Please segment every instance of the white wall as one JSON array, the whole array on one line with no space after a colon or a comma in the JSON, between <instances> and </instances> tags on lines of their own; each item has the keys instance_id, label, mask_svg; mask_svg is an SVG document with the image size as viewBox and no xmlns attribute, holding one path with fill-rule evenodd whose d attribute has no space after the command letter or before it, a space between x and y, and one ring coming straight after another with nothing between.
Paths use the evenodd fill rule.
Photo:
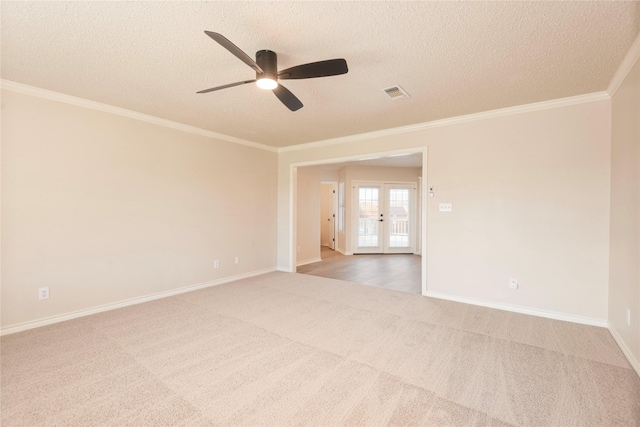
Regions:
<instances>
[{"instance_id":1,"label":"white wall","mask_svg":"<svg viewBox=\"0 0 640 427\"><path fill-rule=\"evenodd\" d=\"M640 375L640 62L636 59L635 64L612 98L611 210L610 247L609 302L609 325L614 335L618 338L637 371ZM627 310L631 311L631 323L627 324Z\"/></svg>"},{"instance_id":2,"label":"white wall","mask_svg":"<svg viewBox=\"0 0 640 427\"><path fill-rule=\"evenodd\" d=\"M86 108L2 90L2 212L2 328L113 303L273 268L276 264L277 166L276 153L222 141ZM50 300L37 301L38 287L50 287ZM214 258L220 260L220 269L213 269ZM235 256L241 257L238 266L232 262Z\"/></svg>"},{"instance_id":3,"label":"white wall","mask_svg":"<svg viewBox=\"0 0 640 427\"><path fill-rule=\"evenodd\" d=\"M610 101L599 95L541 109L518 109L517 113L501 115L491 114L468 121L456 120L448 124L428 126L396 134L385 132L381 136L361 137L350 142L302 147L282 151L279 156L278 267L290 271L289 222L290 168L292 164L350 157L418 147L428 148L427 179L423 186L435 185L438 190L436 197L427 199L427 291L455 297L520 307L568 316L575 320L604 324L607 318L609 239L610 158ZM436 209L439 202L453 203L453 213L441 213ZM515 291L508 289L509 278L517 278L521 287Z\"/></svg>"}]
</instances>

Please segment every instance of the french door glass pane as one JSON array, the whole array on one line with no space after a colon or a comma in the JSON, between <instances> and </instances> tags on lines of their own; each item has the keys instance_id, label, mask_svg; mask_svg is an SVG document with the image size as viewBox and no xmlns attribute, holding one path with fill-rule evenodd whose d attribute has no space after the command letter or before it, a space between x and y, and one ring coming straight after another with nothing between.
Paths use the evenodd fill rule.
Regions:
<instances>
[{"instance_id":1,"label":"french door glass pane","mask_svg":"<svg viewBox=\"0 0 640 427\"><path fill-rule=\"evenodd\" d=\"M409 247L409 189L391 188L389 191L389 216L388 220L389 234L389 247Z\"/></svg>"},{"instance_id":2,"label":"french door glass pane","mask_svg":"<svg viewBox=\"0 0 640 427\"><path fill-rule=\"evenodd\" d=\"M379 187L359 187L359 229L358 234L359 238L358 247L379 247L379 215L380 211L379 200Z\"/></svg>"}]
</instances>

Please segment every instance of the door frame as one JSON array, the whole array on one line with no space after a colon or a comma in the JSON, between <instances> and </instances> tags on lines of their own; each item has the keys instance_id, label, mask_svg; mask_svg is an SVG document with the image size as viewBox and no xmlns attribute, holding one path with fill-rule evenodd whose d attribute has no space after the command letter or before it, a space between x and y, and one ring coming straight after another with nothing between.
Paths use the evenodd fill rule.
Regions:
<instances>
[{"instance_id":1,"label":"door frame","mask_svg":"<svg viewBox=\"0 0 640 427\"><path fill-rule=\"evenodd\" d=\"M322 185L327 185L331 184L333 192L332 201L332 211L331 213L333 221L333 241L331 242L333 247L329 246L332 250L336 250L338 243L337 238L338 240L337 219L337 203L338 181L327 181L321 180L320 183Z\"/></svg>"},{"instance_id":2,"label":"door frame","mask_svg":"<svg viewBox=\"0 0 640 427\"><path fill-rule=\"evenodd\" d=\"M363 251L359 250L360 231L359 233L360 223L360 211L359 207L360 203L359 192L360 187L379 188L378 199L378 210L379 220L382 221L382 211L383 207L380 202L384 199L384 183L380 181L374 181L354 180L352 183L351 211L350 226L352 228L351 235L351 244L350 253L355 254L380 254L384 252L384 234L380 233L380 227L378 224L378 247L368 247Z\"/></svg>"},{"instance_id":3,"label":"door frame","mask_svg":"<svg viewBox=\"0 0 640 427\"><path fill-rule=\"evenodd\" d=\"M413 192L410 193L409 206L409 238L410 242L409 251L403 250L405 248L399 247L390 247L390 242L391 236L390 231L385 231L384 250L384 254L400 253L409 254L416 254L418 236L417 232L419 220L416 215L418 199L418 183L416 182L405 183L385 182L384 187L385 197L388 197L388 190L393 187L400 188L407 187L405 188ZM388 224L391 224L391 215L387 215L384 221ZM389 207L389 202L388 199L385 203L385 208Z\"/></svg>"},{"instance_id":4,"label":"door frame","mask_svg":"<svg viewBox=\"0 0 640 427\"><path fill-rule=\"evenodd\" d=\"M422 295L426 295L428 288L427 274L428 268L427 223L427 205L428 199L425 192L429 185L427 178L428 164L428 150L426 146L416 147L378 152L365 150L359 154L347 156L304 161L293 162L289 164L288 200L283 198L282 212L288 220L287 227L282 229L282 237L287 241L286 250L278 254L282 262L277 268L282 271L295 272L297 255L296 251L297 237L297 168L300 167L339 163L362 160L373 157L387 157L396 155L422 153L422 175L419 189L420 193L420 216L421 266Z\"/></svg>"},{"instance_id":5,"label":"door frame","mask_svg":"<svg viewBox=\"0 0 640 427\"><path fill-rule=\"evenodd\" d=\"M355 180L352 183L352 207L351 211L352 243L352 253L357 254L375 253L378 254L390 254L395 253L416 254L418 235L417 231L420 220L416 215L417 208L419 187L418 182L406 181L387 181ZM389 202L388 199L388 189L393 186L404 187L408 187L414 191L410 201L409 211L410 223L410 230L409 237L411 240L410 251L405 252L396 250L389 250L389 231L388 226L390 219L387 210ZM379 207L383 231L378 237L379 245L373 250L367 250L363 251L357 250L359 247L359 195L357 189L361 186L379 187L380 191L380 195L378 200L382 202Z\"/></svg>"}]
</instances>

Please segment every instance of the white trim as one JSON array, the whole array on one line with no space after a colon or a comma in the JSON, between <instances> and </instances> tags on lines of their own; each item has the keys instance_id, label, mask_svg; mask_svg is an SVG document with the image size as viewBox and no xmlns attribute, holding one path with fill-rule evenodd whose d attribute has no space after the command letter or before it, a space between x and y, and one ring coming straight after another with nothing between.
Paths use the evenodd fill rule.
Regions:
<instances>
[{"instance_id":1,"label":"white trim","mask_svg":"<svg viewBox=\"0 0 640 427\"><path fill-rule=\"evenodd\" d=\"M320 183L322 185L332 185L332 189L333 193L332 198L332 207L331 205L332 213L331 211L333 222L333 242L328 242L328 244L320 244L323 246L330 248L331 250L335 250L337 246L338 242L338 211L338 201L339 181L325 181L321 180Z\"/></svg>"},{"instance_id":2,"label":"white trim","mask_svg":"<svg viewBox=\"0 0 640 427\"><path fill-rule=\"evenodd\" d=\"M250 141L176 122L122 108L56 92L2 79L0 85L4 89L24 94L51 100L77 106L117 115L174 129L190 133L264 150L272 152L278 152L278 148Z\"/></svg>"},{"instance_id":3,"label":"white trim","mask_svg":"<svg viewBox=\"0 0 640 427\"><path fill-rule=\"evenodd\" d=\"M319 262L320 262L323 260L319 257L303 261L296 264L296 267L304 266L305 265L314 263Z\"/></svg>"},{"instance_id":4,"label":"white trim","mask_svg":"<svg viewBox=\"0 0 640 427\"><path fill-rule=\"evenodd\" d=\"M428 186L428 182L427 178L428 174L428 149L426 146L422 152L423 159L422 162L422 173L420 189L421 193L420 200L421 205L420 232L421 246L420 250L421 262L421 273L422 295L425 295L428 289L428 238L428 197L426 197L426 193Z\"/></svg>"},{"instance_id":5,"label":"white trim","mask_svg":"<svg viewBox=\"0 0 640 427\"><path fill-rule=\"evenodd\" d=\"M398 187L406 187L407 189L414 190L414 194L410 201L410 241L413 241L413 247L407 248L398 248L398 250L389 247L388 241L389 233L388 227L383 227L384 231L381 236L378 228L378 237L380 241L378 247L374 247L359 248L359 212L353 208L351 222L353 230L352 243L352 247L355 245L354 253L363 254L414 254L417 246L416 241L418 237L413 229L415 224L419 221L416 214L417 193L418 181L371 180L351 180L354 189L365 186L379 187L381 195L379 197L378 202L382 205L381 212L385 215L389 216L387 211L388 207L387 195L389 187L393 186ZM358 191L353 191L352 198L352 206L359 206L359 196ZM401 249L410 249L410 252L402 252ZM359 249L365 249L365 251L359 251Z\"/></svg>"},{"instance_id":6,"label":"white trim","mask_svg":"<svg viewBox=\"0 0 640 427\"><path fill-rule=\"evenodd\" d=\"M423 146L418 146L416 147L411 147L402 149L382 151L383 152L370 152L368 151L363 154L358 154L335 158L330 158L291 163L297 167L301 167L323 165L328 165L347 162L369 160L374 158L391 157L402 155L417 154L421 153L427 148Z\"/></svg>"},{"instance_id":7,"label":"white trim","mask_svg":"<svg viewBox=\"0 0 640 427\"><path fill-rule=\"evenodd\" d=\"M362 159L364 154L294 163L289 164L289 175L290 179L289 188L289 216L288 227L290 239L288 243L289 263L287 267L279 265L278 271L295 272L295 268L297 253L296 235L297 221L297 212L295 209L297 193L297 186L295 185L297 169L299 167L325 164L340 163L348 161ZM373 153L366 153L367 157L375 156L380 157L386 157L399 154L405 154L422 153L423 157L422 174L423 180L426 184L427 168L427 146L416 147ZM426 217L426 200L423 196L424 209L423 214L423 229L422 233L423 245L422 253L426 252L427 245L426 228L427 230ZM422 278L421 278L423 293L427 290L427 257L423 255L422 260ZM336 245L336 250L346 256L351 256L355 254L346 247L344 253Z\"/></svg>"},{"instance_id":8,"label":"white trim","mask_svg":"<svg viewBox=\"0 0 640 427\"><path fill-rule=\"evenodd\" d=\"M336 249L339 243L338 217L338 208L339 201L338 197L339 189L339 181L337 181L332 183L332 206L333 234L332 240L329 246L332 250Z\"/></svg>"},{"instance_id":9,"label":"white trim","mask_svg":"<svg viewBox=\"0 0 640 427\"><path fill-rule=\"evenodd\" d=\"M640 33L636 38L628 52L610 81L607 91L610 97L613 97L623 82L626 77L640 57Z\"/></svg>"},{"instance_id":10,"label":"white trim","mask_svg":"<svg viewBox=\"0 0 640 427\"><path fill-rule=\"evenodd\" d=\"M608 327L607 320L569 314L565 313L546 310L529 308L515 305L479 300L433 291L426 291L425 296L430 297L458 302L491 308L507 311L537 316L547 318L601 327Z\"/></svg>"},{"instance_id":11,"label":"white trim","mask_svg":"<svg viewBox=\"0 0 640 427\"><path fill-rule=\"evenodd\" d=\"M613 327L609 326L608 328L610 333L620 348L632 367L634 369L638 376L640 376L640 362L636 359L632 353L626 345L624 341Z\"/></svg>"},{"instance_id":12,"label":"white trim","mask_svg":"<svg viewBox=\"0 0 640 427\"><path fill-rule=\"evenodd\" d=\"M353 254L352 252L344 251L336 246L335 252L336 251L342 254L343 255L348 256L352 256Z\"/></svg>"},{"instance_id":13,"label":"white trim","mask_svg":"<svg viewBox=\"0 0 640 427\"><path fill-rule=\"evenodd\" d=\"M289 173L290 178L289 193L289 246L290 250L288 268L288 272L296 273L297 255L297 168L290 164Z\"/></svg>"},{"instance_id":14,"label":"white trim","mask_svg":"<svg viewBox=\"0 0 640 427\"><path fill-rule=\"evenodd\" d=\"M260 275L276 271L274 267L228 277L211 281L147 295L85 309L63 314L26 322L6 327L0 328L0 336L11 334L48 325L111 310L147 302L205 288Z\"/></svg>"},{"instance_id":15,"label":"white trim","mask_svg":"<svg viewBox=\"0 0 640 427\"><path fill-rule=\"evenodd\" d=\"M277 153L302 150L310 148L339 144L368 139L417 131L428 128L446 126L473 121L522 113L567 106L590 102L611 99L610 94L617 89L635 61L628 65L628 58L633 57L637 59L640 48L640 35L633 45L611 83L607 92L600 92L510 107L471 114L377 131L318 141L282 147L275 147L223 134L114 106L23 84L5 79L0 79L0 87L7 90L109 113L195 134Z\"/></svg>"},{"instance_id":16,"label":"white trim","mask_svg":"<svg viewBox=\"0 0 640 427\"><path fill-rule=\"evenodd\" d=\"M596 101L609 100L610 98L609 94L603 91L594 93L522 105L449 118L371 132L324 140L278 148L278 153L302 150L375 138L417 131L429 128L447 126L462 123L517 114L548 109L563 107Z\"/></svg>"}]
</instances>

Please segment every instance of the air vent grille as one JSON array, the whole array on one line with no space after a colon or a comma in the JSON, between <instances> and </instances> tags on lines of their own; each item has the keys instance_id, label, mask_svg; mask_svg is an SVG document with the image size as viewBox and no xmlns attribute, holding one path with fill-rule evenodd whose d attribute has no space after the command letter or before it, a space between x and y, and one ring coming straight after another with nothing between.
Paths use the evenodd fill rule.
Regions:
<instances>
[{"instance_id":1,"label":"air vent grille","mask_svg":"<svg viewBox=\"0 0 640 427\"><path fill-rule=\"evenodd\" d=\"M402 88L398 85L396 85L383 89L383 90L388 96L394 100L407 98L411 96Z\"/></svg>"}]
</instances>

